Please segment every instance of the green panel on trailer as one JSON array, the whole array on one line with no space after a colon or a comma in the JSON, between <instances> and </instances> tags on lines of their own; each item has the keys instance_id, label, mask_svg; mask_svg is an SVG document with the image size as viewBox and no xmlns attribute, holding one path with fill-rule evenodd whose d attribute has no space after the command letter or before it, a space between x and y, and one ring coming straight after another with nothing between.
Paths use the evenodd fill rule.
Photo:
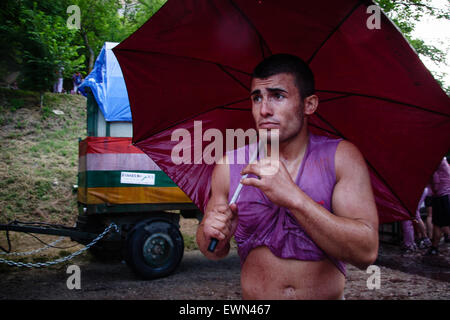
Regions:
<instances>
[{"instance_id":1,"label":"green panel on trailer","mask_svg":"<svg viewBox=\"0 0 450 320\"><path fill-rule=\"evenodd\" d=\"M79 179L79 185L86 188L109 187L178 187L163 171L134 171L132 172L123 170L125 171L86 171L78 173ZM139 174L147 176L153 175L154 179L154 183L152 184L137 183L128 182L124 182L123 175L128 173L129 174ZM135 178L134 180L139 180L139 178Z\"/></svg>"},{"instance_id":2,"label":"green panel on trailer","mask_svg":"<svg viewBox=\"0 0 450 320\"><path fill-rule=\"evenodd\" d=\"M85 90L87 94L87 135L90 136L97 136L98 111L98 105L92 92L87 86Z\"/></svg>"}]
</instances>

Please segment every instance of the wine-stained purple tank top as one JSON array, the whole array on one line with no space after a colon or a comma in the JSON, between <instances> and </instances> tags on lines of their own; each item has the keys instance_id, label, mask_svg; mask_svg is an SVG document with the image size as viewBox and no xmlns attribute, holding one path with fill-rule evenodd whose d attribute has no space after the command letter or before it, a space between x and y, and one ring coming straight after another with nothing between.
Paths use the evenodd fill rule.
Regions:
<instances>
[{"instance_id":1,"label":"wine-stained purple tank top","mask_svg":"<svg viewBox=\"0 0 450 320\"><path fill-rule=\"evenodd\" d=\"M311 261L317 261L329 258L345 276L345 264L328 255L315 244L313 240L309 237L290 211L285 208L274 205L258 188L250 186L243 186L237 201L238 211L238 225L235 234L235 239L238 245L238 251L242 265L251 250L260 246L267 246L274 255L281 258ZM334 160L337 146L341 139L331 139L327 137L314 135L309 132L309 142L297 176L295 182L308 196L331 212L331 204L333 191L336 181ZM236 160L230 162L230 179L229 202L241 179L241 171L249 162L249 149L248 145L243 148L227 152L228 158ZM238 157L238 151L242 154L245 149L245 164L235 164Z\"/></svg>"}]
</instances>

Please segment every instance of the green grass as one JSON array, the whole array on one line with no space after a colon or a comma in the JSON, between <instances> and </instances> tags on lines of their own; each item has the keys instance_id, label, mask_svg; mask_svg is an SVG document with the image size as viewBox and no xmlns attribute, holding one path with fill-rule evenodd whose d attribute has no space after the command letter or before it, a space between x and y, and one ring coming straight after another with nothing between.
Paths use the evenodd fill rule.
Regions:
<instances>
[{"instance_id":1,"label":"green grass","mask_svg":"<svg viewBox=\"0 0 450 320\"><path fill-rule=\"evenodd\" d=\"M51 223L73 223L77 217L76 196L72 191L72 186L77 183L78 147L78 138L86 137L86 101L84 97L77 95L54 94L48 93L44 95L44 106L40 109L39 102L39 93L18 90L0 89L0 223L4 223L15 219L25 221L43 221ZM54 109L63 111L65 115L57 115L53 113Z\"/></svg>"},{"instance_id":2,"label":"green grass","mask_svg":"<svg viewBox=\"0 0 450 320\"><path fill-rule=\"evenodd\" d=\"M189 235L184 233L182 234L184 241L185 250L190 251L190 250L194 250L198 249L195 236Z\"/></svg>"}]
</instances>

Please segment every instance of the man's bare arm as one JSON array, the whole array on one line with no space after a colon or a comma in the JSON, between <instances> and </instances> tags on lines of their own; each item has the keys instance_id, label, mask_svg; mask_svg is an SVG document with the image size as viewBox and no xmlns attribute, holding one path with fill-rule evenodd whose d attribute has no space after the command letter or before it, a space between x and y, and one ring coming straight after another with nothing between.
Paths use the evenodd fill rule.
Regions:
<instances>
[{"instance_id":1,"label":"man's bare arm","mask_svg":"<svg viewBox=\"0 0 450 320\"><path fill-rule=\"evenodd\" d=\"M290 209L305 230L318 246L330 255L338 259L352 264L362 269L374 262L378 253L378 216L368 170L362 155L355 146L347 141L343 141L338 145L335 162L337 182L333 192L332 201L333 214L315 202L300 190L296 204Z\"/></svg>"},{"instance_id":2,"label":"man's bare arm","mask_svg":"<svg viewBox=\"0 0 450 320\"><path fill-rule=\"evenodd\" d=\"M234 224L238 221L233 221L233 214L228 206L229 174L229 169L227 164L216 164L211 177L211 196L208 202L203 219L197 230L196 239L200 250L204 255L210 259L215 260L225 257L228 253L230 248L230 240L234 232ZM207 250L212 236L220 241L213 253ZM232 206L234 210L237 208Z\"/></svg>"}]
</instances>

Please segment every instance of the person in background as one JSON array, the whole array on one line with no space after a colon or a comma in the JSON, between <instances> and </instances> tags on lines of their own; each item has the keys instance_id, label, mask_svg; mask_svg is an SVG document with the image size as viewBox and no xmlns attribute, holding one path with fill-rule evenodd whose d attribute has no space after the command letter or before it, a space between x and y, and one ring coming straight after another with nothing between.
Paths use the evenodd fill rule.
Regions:
<instances>
[{"instance_id":1,"label":"person in background","mask_svg":"<svg viewBox=\"0 0 450 320\"><path fill-rule=\"evenodd\" d=\"M83 80L82 76L80 72L76 72L72 77L73 81L73 90L74 94L80 94L78 87L80 86Z\"/></svg>"},{"instance_id":2,"label":"person in background","mask_svg":"<svg viewBox=\"0 0 450 320\"><path fill-rule=\"evenodd\" d=\"M63 91L63 72L64 68L62 67L57 71L55 71L57 78L56 82L54 84L53 89L54 93L62 93Z\"/></svg>"},{"instance_id":3,"label":"person in background","mask_svg":"<svg viewBox=\"0 0 450 320\"><path fill-rule=\"evenodd\" d=\"M429 255L435 255L439 254L438 248L442 235L442 230L444 233L445 242L449 242L450 211L450 168L446 157L444 157L432 177L431 188L433 193L432 200L432 215L433 233L432 244L427 253Z\"/></svg>"},{"instance_id":4,"label":"person in background","mask_svg":"<svg viewBox=\"0 0 450 320\"><path fill-rule=\"evenodd\" d=\"M415 219L402 221L401 223L403 234L403 242L402 251L409 253L416 251L418 248L422 249L427 248L431 246L431 242L427 234L426 228L421 218L420 212L421 208L425 205L425 198L432 194L430 186L427 186L423 192L417 208L416 213ZM417 246L415 240L415 232L417 235Z\"/></svg>"},{"instance_id":5,"label":"person in background","mask_svg":"<svg viewBox=\"0 0 450 320\"><path fill-rule=\"evenodd\" d=\"M417 246L415 242L414 229L413 224L411 220L404 220L406 221L401 221L401 224L403 236L403 244L401 250L403 252L407 253L411 253L417 250Z\"/></svg>"},{"instance_id":6,"label":"person in background","mask_svg":"<svg viewBox=\"0 0 450 320\"><path fill-rule=\"evenodd\" d=\"M427 210L427 205L426 207L425 201L426 197L432 194L429 184L424 190L418 205L416 212L416 219L412 222L417 235L418 239L417 243L419 248L422 249L427 248L431 246L431 241L429 235L428 237L427 229L421 217L421 212L422 208Z\"/></svg>"},{"instance_id":7,"label":"person in background","mask_svg":"<svg viewBox=\"0 0 450 320\"><path fill-rule=\"evenodd\" d=\"M424 203L425 207L426 208L424 208L427 214L426 221L427 235L429 239L432 239L433 233L432 214L432 195L431 186L429 186L429 195L425 197Z\"/></svg>"}]
</instances>

